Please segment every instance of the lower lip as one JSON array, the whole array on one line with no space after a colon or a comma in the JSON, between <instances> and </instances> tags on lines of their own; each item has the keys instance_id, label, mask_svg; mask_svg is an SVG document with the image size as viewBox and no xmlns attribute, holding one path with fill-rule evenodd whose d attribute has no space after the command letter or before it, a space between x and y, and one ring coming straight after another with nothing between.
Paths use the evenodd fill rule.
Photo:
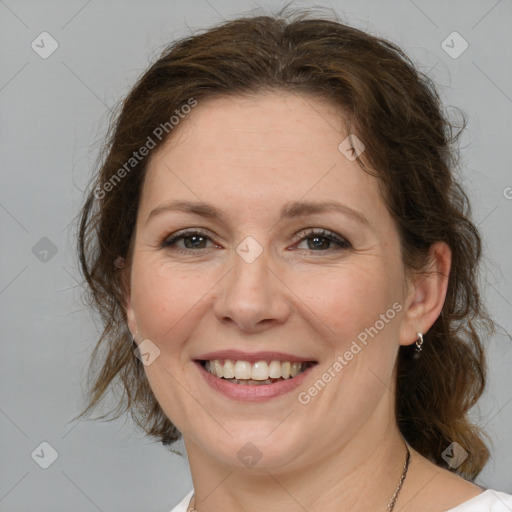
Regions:
<instances>
[{"instance_id":1,"label":"lower lip","mask_svg":"<svg viewBox=\"0 0 512 512\"><path fill-rule=\"evenodd\" d=\"M242 401L265 401L290 392L299 387L308 376L315 365L306 369L306 370L295 377L269 384L255 385L232 383L222 378L219 378L206 371L200 363L195 362L204 378L210 387L230 398Z\"/></svg>"}]
</instances>

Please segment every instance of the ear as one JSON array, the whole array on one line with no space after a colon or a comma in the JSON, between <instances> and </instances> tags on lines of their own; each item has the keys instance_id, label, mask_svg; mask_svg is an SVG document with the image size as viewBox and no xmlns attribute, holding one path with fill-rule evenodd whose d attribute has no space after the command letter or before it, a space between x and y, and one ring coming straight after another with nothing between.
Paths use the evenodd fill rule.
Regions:
<instances>
[{"instance_id":1,"label":"ear","mask_svg":"<svg viewBox=\"0 0 512 512\"><path fill-rule=\"evenodd\" d=\"M138 332L137 324L131 302L131 298L129 298L127 302L126 310L127 324L134 340Z\"/></svg>"},{"instance_id":2,"label":"ear","mask_svg":"<svg viewBox=\"0 0 512 512\"><path fill-rule=\"evenodd\" d=\"M128 328L134 338L138 330L132 303L132 298L130 282L130 274L129 267L124 265L124 258L123 260L123 265L117 265L120 269L120 282L122 294L122 304L126 315Z\"/></svg>"},{"instance_id":3,"label":"ear","mask_svg":"<svg viewBox=\"0 0 512 512\"><path fill-rule=\"evenodd\" d=\"M400 330L399 341L401 345L410 345L418 339L417 332L424 334L429 330L441 313L446 297L452 256L449 246L443 242L436 242L429 249L429 262L424 272L415 274L409 281L404 318Z\"/></svg>"}]
</instances>

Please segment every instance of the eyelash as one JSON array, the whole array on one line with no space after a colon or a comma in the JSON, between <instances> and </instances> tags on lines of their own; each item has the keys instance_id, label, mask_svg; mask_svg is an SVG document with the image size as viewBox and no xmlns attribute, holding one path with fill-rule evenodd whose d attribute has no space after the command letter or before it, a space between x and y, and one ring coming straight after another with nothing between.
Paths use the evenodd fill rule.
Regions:
<instances>
[{"instance_id":1,"label":"eyelash","mask_svg":"<svg viewBox=\"0 0 512 512\"><path fill-rule=\"evenodd\" d=\"M297 234L297 242L301 242L310 238L324 238L339 245L339 250L345 250L351 248L351 244L344 238L331 231L323 229L314 229L310 228L304 230ZM179 232L163 240L161 244L161 249L171 249L176 252L188 254L209 248L189 249L177 248L175 245L177 241L196 235L211 240L211 239L205 232L194 229L179 231ZM315 252L328 253L335 252L337 250L329 249L327 250L310 250L310 252ZM297 249L301 251L305 249Z\"/></svg>"}]
</instances>

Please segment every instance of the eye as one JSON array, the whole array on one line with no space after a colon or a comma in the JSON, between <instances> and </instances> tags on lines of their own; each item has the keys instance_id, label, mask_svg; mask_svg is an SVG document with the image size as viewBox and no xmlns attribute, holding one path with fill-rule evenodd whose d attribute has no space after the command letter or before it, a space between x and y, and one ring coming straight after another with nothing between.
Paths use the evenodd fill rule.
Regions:
<instances>
[{"instance_id":1,"label":"eye","mask_svg":"<svg viewBox=\"0 0 512 512\"><path fill-rule=\"evenodd\" d=\"M179 252L188 252L193 251L196 249L208 249L213 246L208 247L206 243L211 242L210 236L200 230L190 230L180 231L165 239L161 244L161 248L170 248ZM215 248L220 246L214 244ZM184 245L179 245L182 241Z\"/></svg>"},{"instance_id":2,"label":"eye","mask_svg":"<svg viewBox=\"0 0 512 512\"><path fill-rule=\"evenodd\" d=\"M308 230L305 230L299 233L296 237L300 237L299 244L297 248L302 250L304 249L316 252L329 252L336 250L331 247L333 243L337 245L339 250L347 249L351 248L351 244L347 240L333 232L323 229L312 229ZM300 245L305 240L307 247L301 249Z\"/></svg>"},{"instance_id":3,"label":"eye","mask_svg":"<svg viewBox=\"0 0 512 512\"><path fill-rule=\"evenodd\" d=\"M297 236L299 243L296 248L300 250L305 250L315 252L332 252L338 250L351 249L351 245L346 239L335 233L324 229L309 229L301 231ZM211 248L220 248L220 246L214 243L208 234L200 230L194 229L190 229L177 232L161 242L161 249L170 249L179 252L188 253ZM306 243L306 247L300 247L301 243ZM331 247L334 243L339 249ZM208 243L212 244L208 246Z\"/></svg>"}]
</instances>

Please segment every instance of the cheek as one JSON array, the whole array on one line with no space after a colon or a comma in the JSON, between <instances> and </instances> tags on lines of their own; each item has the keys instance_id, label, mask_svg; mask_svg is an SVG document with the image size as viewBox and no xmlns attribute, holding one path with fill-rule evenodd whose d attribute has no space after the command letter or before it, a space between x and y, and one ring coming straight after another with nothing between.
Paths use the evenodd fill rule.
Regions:
<instances>
[{"instance_id":1,"label":"cheek","mask_svg":"<svg viewBox=\"0 0 512 512\"><path fill-rule=\"evenodd\" d=\"M157 255L142 254L140 258L134 261L132 276L132 302L140 335L153 341L160 349L163 355L172 353L173 357L168 361L172 365L180 355L182 347L207 311L212 308L211 297L212 289L219 280L219 273L212 269L202 268L198 270L197 266L172 263L158 260Z\"/></svg>"},{"instance_id":2,"label":"cheek","mask_svg":"<svg viewBox=\"0 0 512 512\"><path fill-rule=\"evenodd\" d=\"M314 279L298 280L294 283L294 289L304 302L325 325L330 338L337 344L342 340L352 339L379 320L381 314L385 314L399 298L396 282L390 272L385 272L380 268L368 265L357 267L351 267L338 272L331 270L322 275L316 275ZM397 316L393 313L393 318Z\"/></svg>"}]
</instances>

